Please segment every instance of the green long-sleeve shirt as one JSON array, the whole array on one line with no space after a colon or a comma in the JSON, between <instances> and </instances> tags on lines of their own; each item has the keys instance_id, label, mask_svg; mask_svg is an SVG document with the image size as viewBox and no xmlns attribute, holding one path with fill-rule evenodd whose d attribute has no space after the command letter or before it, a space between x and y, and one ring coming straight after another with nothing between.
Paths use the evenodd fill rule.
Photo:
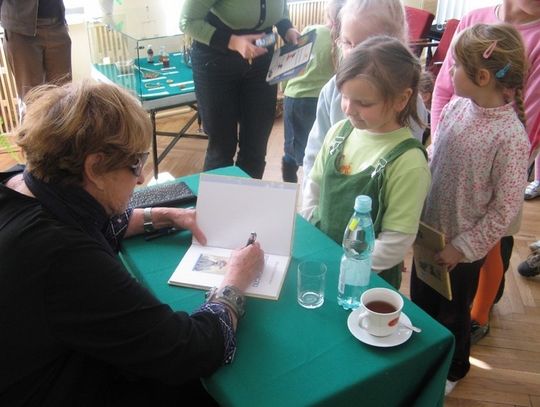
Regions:
<instances>
[{"instance_id":1,"label":"green long-sleeve shirt","mask_svg":"<svg viewBox=\"0 0 540 407\"><path fill-rule=\"evenodd\" d=\"M257 32L265 31L275 25L283 38L292 24L289 19L286 0L186 0L182 9L180 23L181 30L196 40L217 49L227 50L230 37L233 31L242 30ZM214 26L205 19L210 12L221 21L230 30Z\"/></svg>"}]
</instances>

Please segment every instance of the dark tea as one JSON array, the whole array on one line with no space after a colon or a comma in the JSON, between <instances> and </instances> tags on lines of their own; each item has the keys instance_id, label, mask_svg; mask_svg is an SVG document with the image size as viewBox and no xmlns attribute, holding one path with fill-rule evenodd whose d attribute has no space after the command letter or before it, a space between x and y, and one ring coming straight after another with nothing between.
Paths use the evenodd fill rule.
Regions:
<instances>
[{"instance_id":1,"label":"dark tea","mask_svg":"<svg viewBox=\"0 0 540 407\"><path fill-rule=\"evenodd\" d=\"M389 303L384 301L376 300L377 301L372 301L364 305L368 308L368 309L374 312L384 314L392 313L396 311L396 307Z\"/></svg>"}]
</instances>

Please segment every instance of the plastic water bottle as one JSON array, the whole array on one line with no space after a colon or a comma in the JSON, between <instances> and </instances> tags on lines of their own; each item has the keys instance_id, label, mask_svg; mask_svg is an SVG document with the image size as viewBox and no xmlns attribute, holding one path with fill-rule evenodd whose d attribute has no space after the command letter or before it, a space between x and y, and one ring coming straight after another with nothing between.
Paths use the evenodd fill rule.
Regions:
<instances>
[{"instance_id":1,"label":"plastic water bottle","mask_svg":"<svg viewBox=\"0 0 540 407\"><path fill-rule=\"evenodd\" d=\"M371 273L372 255L375 239L373 225L370 212L372 202L370 197L365 195L360 195L356 197L354 208L354 212L349 221L345 230L342 244L344 251L341 261L338 288L338 304L347 309L355 309L359 307L360 303L360 296L369 284Z\"/></svg>"}]
</instances>

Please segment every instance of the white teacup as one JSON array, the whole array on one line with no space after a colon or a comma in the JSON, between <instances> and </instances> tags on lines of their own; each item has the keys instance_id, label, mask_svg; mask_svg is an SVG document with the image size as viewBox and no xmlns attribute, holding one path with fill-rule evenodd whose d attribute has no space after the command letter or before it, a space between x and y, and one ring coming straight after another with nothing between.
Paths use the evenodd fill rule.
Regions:
<instances>
[{"instance_id":1,"label":"white teacup","mask_svg":"<svg viewBox=\"0 0 540 407\"><path fill-rule=\"evenodd\" d=\"M400 316L404 303L403 299L399 293L393 290L385 288L372 288L364 292L360 299L361 304L365 310L359 316L358 322L361 328L365 329L371 335L380 337L389 336L397 330Z\"/></svg>"}]
</instances>

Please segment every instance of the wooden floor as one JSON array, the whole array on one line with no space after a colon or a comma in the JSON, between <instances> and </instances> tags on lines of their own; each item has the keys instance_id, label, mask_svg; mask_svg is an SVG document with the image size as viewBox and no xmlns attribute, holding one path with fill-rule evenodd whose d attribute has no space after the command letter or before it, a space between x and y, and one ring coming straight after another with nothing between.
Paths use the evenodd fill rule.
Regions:
<instances>
[{"instance_id":1,"label":"wooden floor","mask_svg":"<svg viewBox=\"0 0 540 407\"><path fill-rule=\"evenodd\" d=\"M529 278L521 277L517 272L517 265L529 255L528 244L540 239L540 199L525 202L523 220L520 232L515 237L515 245L510 268L506 275L506 287L504 295L500 302L493 307L491 318L491 332L472 349L471 358L472 368L467 377L460 382L445 403L446 407L527 406L540 407L540 276ZM177 177L202 171L206 141L186 138L179 141L174 148L160 164L160 172L166 171ZM264 179L273 180L281 180L280 164L283 146L283 128L281 119L277 119L268 146L267 164ZM186 120L187 114L158 118L158 125L161 130L175 131L180 128L182 120ZM15 161L8 153L0 153L0 170L7 168ZM402 292L408 296L409 292L409 274L406 272L402 286ZM152 164L148 163L144 169L147 182L152 178ZM165 137L160 137L161 147L169 140Z\"/></svg>"}]
</instances>

